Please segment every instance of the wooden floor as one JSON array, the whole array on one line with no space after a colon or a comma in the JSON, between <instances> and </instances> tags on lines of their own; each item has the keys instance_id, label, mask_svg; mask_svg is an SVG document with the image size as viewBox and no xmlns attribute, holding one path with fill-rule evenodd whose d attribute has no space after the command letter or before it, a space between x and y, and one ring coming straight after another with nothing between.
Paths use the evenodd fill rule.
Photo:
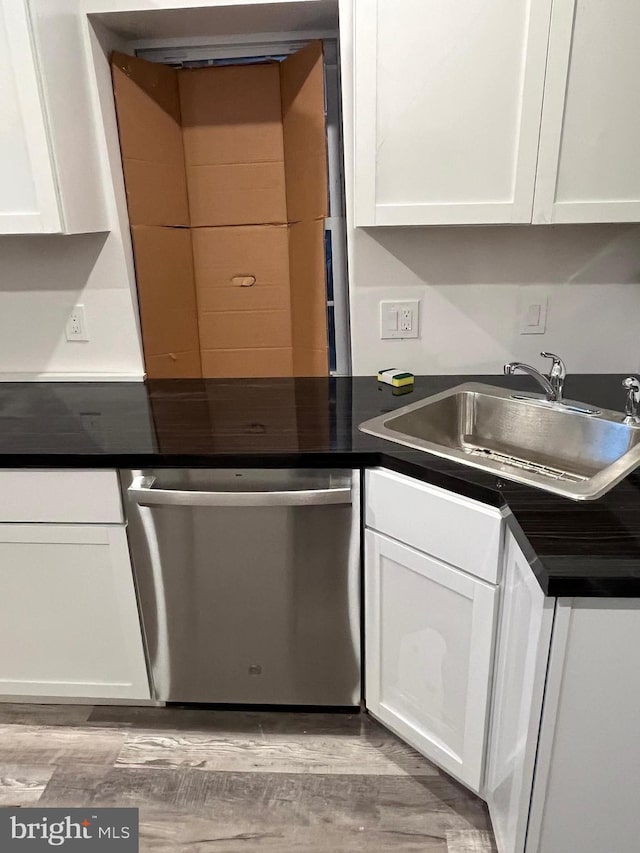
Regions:
<instances>
[{"instance_id":1,"label":"wooden floor","mask_svg":"<svg viewBox=\"0 0 640 853\"><path fill-rule=\"evenodd\" d=\"M428 853L489 853L495 851L486 805L365 715L240 712L195 709L14 705L0 704L0 805L95 806L131 806L140 808L141 851L208 853L244 851L266 853L332 853L414 851Z\"/></svg>"}]
</instances>

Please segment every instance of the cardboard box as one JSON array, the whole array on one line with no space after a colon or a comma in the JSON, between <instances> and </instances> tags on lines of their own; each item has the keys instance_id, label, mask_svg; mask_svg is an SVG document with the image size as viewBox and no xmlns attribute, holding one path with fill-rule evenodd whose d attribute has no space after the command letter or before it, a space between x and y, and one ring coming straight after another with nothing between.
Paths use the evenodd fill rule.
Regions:
<instances>
[{"instance_id":1,"label":"cardboard box","mask_svg":"<svg viewBox=\"0 0 640 853\"><path fill-rule=\"evenodd\" d=\"M174 376L236 377L328 375L324 241L324 219L327 214L327 173L322 42L314 42L282 62L177 70L122 54L112 55L112 72L128 206L132 232L147 374L151 378Z\"/></svg>"}]
</instances>

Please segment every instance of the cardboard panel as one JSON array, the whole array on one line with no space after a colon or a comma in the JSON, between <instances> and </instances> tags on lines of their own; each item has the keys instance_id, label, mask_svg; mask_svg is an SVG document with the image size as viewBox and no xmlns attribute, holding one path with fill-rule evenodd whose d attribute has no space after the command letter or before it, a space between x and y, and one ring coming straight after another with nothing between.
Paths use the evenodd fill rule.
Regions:
<instances>
[{"instance_id":1,"label":"cardboard panel","mask_svg":"<svg viewBox=\"0 0 640 853\"><path fill-rule=\"evenodd\" d=\"M145 360L149 378L182 377L201 377L197 313L190 230L175 228L136 226L132 231Z\"/></svg>"},{"instance_id":2,"label":"cardboard panel","mask_svg":"<svg viewBox=\"0 0 640 853\"><path fill-rule=\"evenodd\" d=\"M290 310L289 282L288 227L284 226L249 226L194 229L192 233L195 275L198 306L200 312L217 311L233 311Z\"/></svg>"},{"instance_id":3,"label":"cardboard panel","mask_svg":"<svg viewBox=\"0 0 640 853\"><path fill-rule=\"evenodd\" d=\"M317 350L301 348L296 348L293 352L293 375L300 377L312 377L327 376L329 372L328 367L328 357L327 350Z\"/></svg>"},{"instance_id":4,"label":"cardboard panel","mask_svg":"<svg viewBox=\"0 0 640 853\"><path fill-rule=\"evenodd\" d=\"M185 155L187 165L250 163L283 161L284 156L278 63L237 66L209 67L178 72Z\"/></svg>"},{"instance_id":5,"label":"cardboard panel","mask_svg":"<svg viewBox=\"0 0 640 853\"><path fill-rule=\"evenodd\" d=\"M284 165L280 162L268 163L186 166L191 223L194 227L273 223L286 223L287 216L284 180Z\"/></svg>"},{"instance_id":6,"label":"cardboard panel","mask_svg":"<svg viewBox=\"0 0 640 853\"><path fill-rule=\"evenodd\" d=\"M290 348L259 348L257 349L203 350L201 355L203 376L210 378L220 377L224 378L261 377L292 377L292 353Z\"/></svg>"},{"instance_id":7,"label":"cardboard panel","mask_svg":"<svg viewBox=\"0 0 640 853\"><path fill-rule=\"evenodd\" d=\"M189 225L189 220L177 72L165 66L115 52L112 56L113 85L131 224Z\"/></svg>"},{"instance_id":8,"label":"cardboard panel","mask_svg":"<svg viewBox=\"0 0 640 853\"><path fill-rule=\"evenodd\" d=\"M173 379L200 378L202 374L201 369L201 356L199 351L179 353L167 353L160 355L145 355L145 366L146 374L149 379Z\"/></svg>"},{"instance_id":9,"label":"cardboard panel","mask_svg":"<svg viewBox=\"0 0 640 853\"><path fill-rule=\"evenodd\" d=\"M316 41L281 62L280 68L288 221L293 222L328 216L328 190L327 153L322 42Z\"/></svg>"},{"instance_id":10,"label":"cardboard panel","mask_svg":"<svg viewBox=\"0 0 640 853\"><path fill-rule=\"evenodd\" d=\"M199 316L199 325L201 346L203 350L220 349L235 349L239 352L244 349L263 348L288 348L291 344L290 314L288 307L284 310L274 311L203 312Z\"/></svg>"},{"instance_id":11,"label":"cardboard panel","mask_svg":"<svg viewBox=\"0 0 640 853\"><path fill-rule=\"evenodd\" d=\"M215 67L180 71L179 78L188 190L192 225L197 226L273 223L287 222L282 121L279 71L276 63L243 66Z\"/></svg>"},{"instance_id":12,"label":"cardboard panel","mask_svg":"<svg viewBox=\"0 0 640 853\"><path fill-rule=\"evenodd\" d=\"M324 236L324 222L320 220L291 224L289 231L289 248L293 360L294 376L328 376L328 342L326 308L326 278Z\"/></svg>"},{"instance_id":13,"label":"cardboard panel","mask_svg":"<svg viewBox=\"0 0 640 853\"><path fill-rule=\"evenodd\" d=\"M142 225L188 226L189 215L183 165L158 163L122 158L129 218L131 226Z\"/></svg>"},{"instance_id":14,"label":"cardboard panel","mask_svg":"<svg viewBox=\"0 0 640 853\"><path fill-rule=\"evenodd\" d=\"M126 155L133 158L162 162L179 162L184 160L177 72L172 68L124 54L114 52L111 58L114 93L118 112L118 124L122 147L126 148Z\"/></svg>"}]
</instances>

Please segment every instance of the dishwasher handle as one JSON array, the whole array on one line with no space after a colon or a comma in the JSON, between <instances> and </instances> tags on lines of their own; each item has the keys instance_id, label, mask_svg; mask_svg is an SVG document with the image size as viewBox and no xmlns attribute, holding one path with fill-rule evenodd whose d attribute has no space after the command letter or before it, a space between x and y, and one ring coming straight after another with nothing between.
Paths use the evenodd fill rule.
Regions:
<instances>
[{"instance_id":1,"label":"dishwasher handle","mask_svg":"<svg viewBox=\"0 0 640 853\"><path fill-rule=\"evenodd\" d=\"M308 489L298 490L241 492L227 491L199 491L154 489L155 478L151 476L136 476L128 489L128 496L134 502L143 506L237 507L311 506L345 504L352 504L351 486L346 486L323 489Z\"/></svg>"}]
</instances>

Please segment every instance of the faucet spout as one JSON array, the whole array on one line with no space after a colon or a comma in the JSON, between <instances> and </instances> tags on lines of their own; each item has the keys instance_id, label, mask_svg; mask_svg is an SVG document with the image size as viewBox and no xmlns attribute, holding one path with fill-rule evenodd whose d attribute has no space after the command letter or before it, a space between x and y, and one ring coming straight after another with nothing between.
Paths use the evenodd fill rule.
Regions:
<instances>
[{"instance_id":1,"label":"faucet spout","mask_svg":"<svg viewBox=\"0 0 640 853\"><path fill-rule=\"evenodd\" d=\"M559 399L557 391L547 377L535 368L527 364L518 362L511 362L504 365L504 371L505 375L512 375L517 372L523 372L535 379L545 392L546 399L551 402L557 401Z\"/></svg>"}]
</instances>

